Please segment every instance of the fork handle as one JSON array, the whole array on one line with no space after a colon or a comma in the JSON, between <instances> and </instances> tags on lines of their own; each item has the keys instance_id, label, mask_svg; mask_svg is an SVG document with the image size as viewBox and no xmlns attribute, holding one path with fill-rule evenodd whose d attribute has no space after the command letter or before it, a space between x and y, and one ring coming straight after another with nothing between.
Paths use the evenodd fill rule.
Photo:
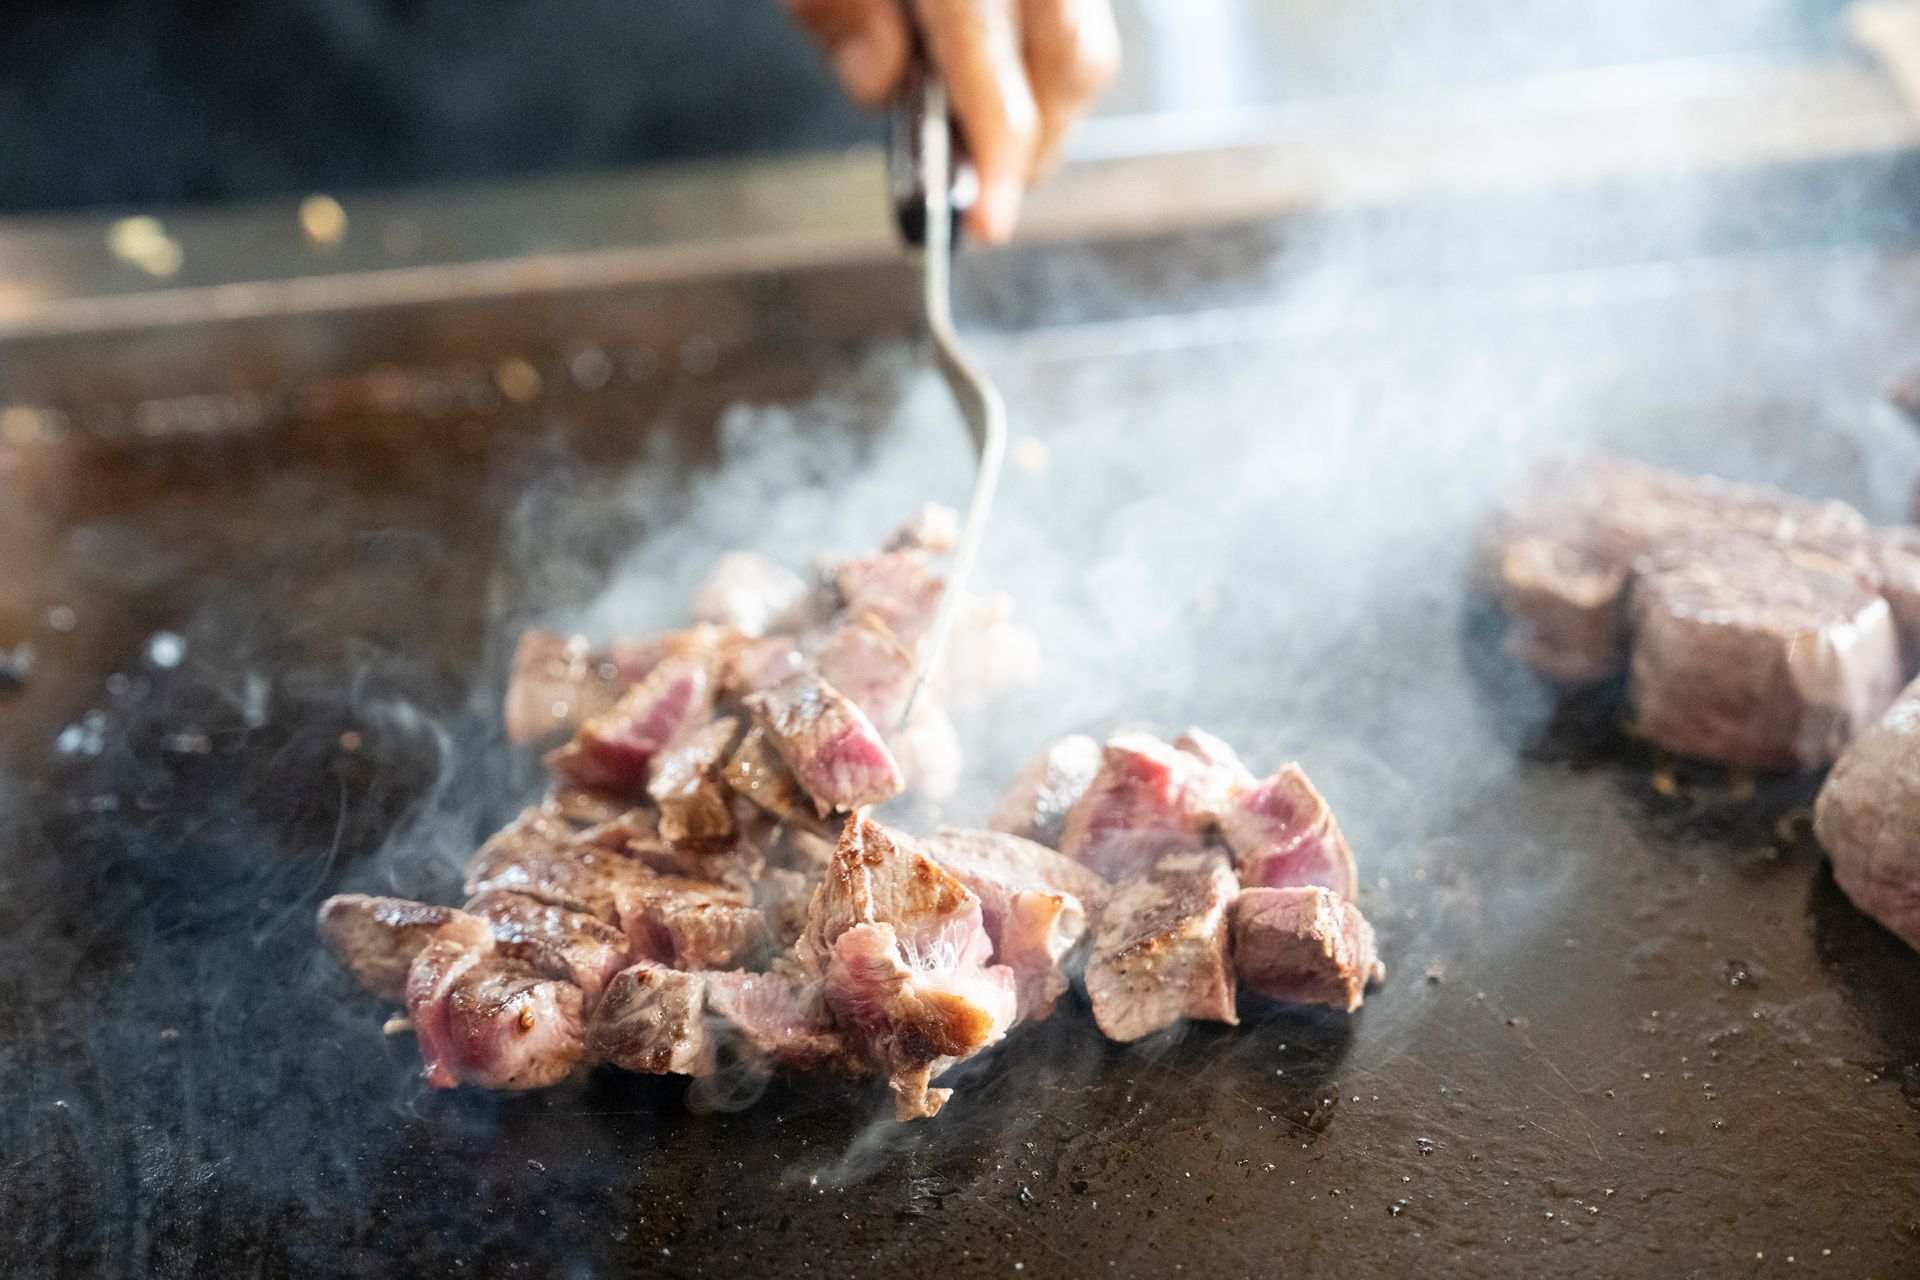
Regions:
<instances>
[{"instance_id":1,"label":"fork handle","mask_svg":"<svg viewBox=\"0 0 1920 1280\"><path fill-rule=\"evenodd\" d=\"M923 47L916 40L903 82L890 116L888 152L889 179L896 222L907 245L920 248L926 244L932 177L922 141L929 116L936 111L943 117L948 135L949 171L946 182L951 222L949 244L958 244L962 218L978 195L978 176L966 150L964 139L945 105L945 97L934 76Z\"/></svg>"}]
</instances>

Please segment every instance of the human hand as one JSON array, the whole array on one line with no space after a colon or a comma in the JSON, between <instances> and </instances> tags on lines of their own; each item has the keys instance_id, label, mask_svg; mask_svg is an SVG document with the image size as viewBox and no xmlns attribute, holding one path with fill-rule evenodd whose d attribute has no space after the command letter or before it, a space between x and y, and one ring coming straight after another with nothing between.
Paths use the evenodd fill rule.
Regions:
<instances>
[{"instance_id":1,"label":"human hand","mask_svg":"<svg viewBox=\"0 0 1920 1280\"><path fill-rule=\"evenodd\" d=\"M849 95L863 106L880 107L896 95L906 71L916 28L943 84L980 179L980 195L968 216L969 230L987 242L1004 242L1012 233L1025 187L1052 168L1066 133L1084 115L1118 69L1120 48L1109 0L783 0L822 46Z\"/></svg>"}]
</instances>

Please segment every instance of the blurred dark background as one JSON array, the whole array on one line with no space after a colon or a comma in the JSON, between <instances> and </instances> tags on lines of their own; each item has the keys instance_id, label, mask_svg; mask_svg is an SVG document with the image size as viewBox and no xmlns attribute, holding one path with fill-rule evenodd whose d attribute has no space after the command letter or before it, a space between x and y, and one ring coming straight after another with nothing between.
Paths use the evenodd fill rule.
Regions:
<instances>
[{"instance_id":1,"label":"blurred dark background","mask_svg":"<svg viewBox=\"0 0 1920 1280\"><path fill-rule=\"evenodd\" d=\"M692 157L830 147L877 137L877 126L842 102L814 51L774 0L0 0L0 213L160 205L378 188L605 167ZM1114 113L1401 91L1675 57L1803 53L1837 45L1839 0L1411 0L1118 0L1130 65L1107 106Z\"/></svg>"}]
</instances>

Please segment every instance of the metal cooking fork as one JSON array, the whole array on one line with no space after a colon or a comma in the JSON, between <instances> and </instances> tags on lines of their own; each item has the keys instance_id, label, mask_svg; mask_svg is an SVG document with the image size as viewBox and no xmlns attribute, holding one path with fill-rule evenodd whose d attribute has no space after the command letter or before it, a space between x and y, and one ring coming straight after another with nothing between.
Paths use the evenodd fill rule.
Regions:
<instances>
[{"instance_id":1,"label":"metal cooking fork","mask_svg":"<svg viewBox=\"0 0 1920 1280\"><path fill-rule=\"evenodd\" d=\"M977 176L962 154L942 83L927 69L924 57L916 57L894 119L890 159L900 228L922 268L924 314L937 365L967 427L977 458L975 482L955 549L947 587L929 636L920 648L912 687L898 726L905 727L926 681L940 665L987 525L1003 463L1007 430L1004 399L967 353L952 322L949 271L960 218L976 194Z\"/></svg>"}]
</instances>

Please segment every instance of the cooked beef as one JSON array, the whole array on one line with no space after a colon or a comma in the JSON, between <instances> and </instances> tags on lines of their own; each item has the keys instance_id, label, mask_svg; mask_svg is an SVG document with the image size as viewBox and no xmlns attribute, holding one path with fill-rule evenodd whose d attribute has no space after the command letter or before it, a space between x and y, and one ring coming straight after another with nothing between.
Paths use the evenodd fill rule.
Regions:
<instances>
[{"instance_id":1,"label":"cooked beef","mask_svg":"<svg viewBox=\"0 0 1920 1280\"><path fill-rule=\"evenodd\" d=\"M1058 848L1070 810L1086 791L1101 767L1102 747L1088 735L1072 735L1054 742L1044 754L1025 768L1005 794L988 823L992 829Z\"/></svg>"},{"instance_id":2,"label":"cooked beef","mask_svg":"<svg viewBox=\"0 0 1920 1280\"><path fill-rule=\"evenodd\" d=\"M858 1050L887 1073L900 1119L936 1114L951 1092L928 1086L943 1069L999 1040L1018 1011L1014 975L1008 967L988 965L993 946L983 927L979 900L958 880L903 837L856 815L849 819L834 860L813 901L798 956L810 975L824 979L826 997L838 1024Z\"/></svg>"},{"instance_id":3,"label":"cooked beef","mask_svg":"<svg viewBox=\"0 0 1920 1280\"><path fill-rule=\"evenodd\" d=\"M1920 671L1920 528L1902 525L1876 532L1873 548L1877 585L1888 602L1902 645L1903 669L1907 672Z\"/></svg>"},{"instance_id":4,"label":"cooked beef","mask_svg":"<svg viewBox=\"0 0 1920 1280\"><path fill-rule=\"evenodd\" d=\"M905 786L898 765L873 723L846 697L817 675L803 674L747 698L746 703L793 776L812 798L818 815L876 804L900 793Z\"/></svg>"},{"instance_id":5,"label":"cooked beef","mask_svg":"<svg viewBox=\"0 0 1920 1280\"><path fill-rule=\"evenodd\" d=\"M655 876L696 882L724 890L746 901L765 867L766 860L755 831L741 831L733 838L706 840L691 839L668 843L635 842L628 847L632 856Z\"/></svg>"},{"instance_id":6,"label":"cooked beef","mask_svg":"<svg viewBox=\"0 0 1920 1280\"><path fill-rule=\"evenodd\" d=\"M939 503L928 503L891 535L882 546L884 551L920 550L937 556L952 552L957 543L960 531L959 516L954 508Z\"/></svg>"},{"instance_id":7,"label":"cooked beef","mask_svg":"<svg viewBox=\"0 0 1920 1280\"><path fill-rule=\"evenodd\" d=\"M681 971L646 960L617 972L589 1022L585 1038L585 1051L592 1059L640 1073L703 1076L715 1070L715 1050L706 1015L707 992L706 975Z\"/></svg>"},{"instance_id":8,"label":"cooked beef","mask_svg":"<svg viewBox=\"0 0 1920 1280\"><path fill-rule=\"evenodd\" d=\"M1121 879L1151 865L1162 854L1197 847L1211 823L1207 772L1195 758L1143 733L1126 733L1108 740L1095 778L1069 811L1058 847L1109 879Z\"/></svg>"},{"instance_id":9,"label":"cooked beef","mask_svg":"<svg viewBox=\"0 0 1920 1280\"><path fill-rule=\"evenodd\" d=\"M628 963L629 943L624 931L595 917L548 903L521 893L493 889L474 898L467 904L467 911L487 922L498 954L525 962L542 975L567 981L581 989L585 1007L590 1009L598 1002L610 977Z\"/></svg>"},{"instance_id":10,"label":"cooked beef","mask_svg":"<svg viewBox=\"0 0 1920 1280\"><path fill-rule=\"evenodd\" d=\"M1517 656L1553 678L1573 682L1603 679L1622 669L1626 658L1625 589L1646 556L1743 537L1804 546L1855 542L1871 532L1863 516L1845 504L1805 500L1769 487L1674 473L1618 459L1597 459L1574 463L1554 463L1538 470L1495 524L1484 546L1488 572L1498 588L1510 619L1509 647Z\"/></svg>"},{"instance_id":11,"label":"cooked beef","mask_svg":"<svg viewBox=\"0 0 1920 1280\"><path fill-rule=\"evenodd\" d=\"M867 615L879 620L904 646L916 646L931 626L945 592L946 583L924 552L909 549L841 560L829 566L828 575L838 593L846 618L857 620Z\"/></svg>"},{"instance_id":12,"label":"cooked beef","mask_svg":"<svg viewBox=\"0 0 1920 1280\"><path fill-rule=\"evenodd\" d=\"M544 978L528 964L496 955L490 939L480 946L443 937L428 944L414 960L406 981L406 1006L422 1053L424 1079L438 1088L466 1083L503 1090L543 1087L567 1076L581 1056L582 993L570 983Z\"/></svg>"},{"instance_id":13,"label":"cooked beef","mask_svg":"<svg viewBox=\"0 0 1920 1280\"><path fill-rule=\"evenodd\" d=\"M708 659L677 656L664 659L618 700L611 709L586 721L570 743L547 756L549 767L575 784L637 796L643 794L652 760L667 744L706 720L712 709L712 678Z\"/></svg>"},{"instance_id":14,"label":"cooked beef","mask_svg":"<svg viewBox=\"0 0 1920 1280\"><path fill-rule=\"evenodd\" d=\"M1746 767L1769 769L1815 766L1832 761L1852 738L1885 710L1901 686L1898 644L1887 602L1845 565L1815 553L1756 539L1728 537L1704 547L1669 554L1656 565L1644 566L1630 595L1633 641L1629 693L1637 733L1670 750Z\"/></svg>"},{"instance_id":15,"label":"cooked beef","mask_svg":"<svg viewBox=\"0 0 1920 1280\"><path fill-rule=\"evenodd\" d=\"M632 898L622 919L635 956L685 970L763 968L773 943L765 916L742 892L722 885L662 877L642 887Z\"/></svg>"},{"instance_id":16,"label":"cooked beef","mask_svg":"<svg viewBox=\"0 0 1920 1280\"><path fill-rule=\"evenodd\" d=\"M795 869L769 866L758 878L754 886L754 905L760 909L775 948L783 952L793 948L804 931L808 910L819 877Z\"/></svg>"},{"instance_id":17,"label":"cooked beef","mask_svg":"<svg viewBox=\"0 0 1920 1280\"><path fill-rule=\"evenodd\" d=\"M551 790L543 803L542 808L581 830L615 821L632 812L634 803L633 798L560 782Z\"/></svg>"},{"instance_id":18,"label":"cooked beef","mask_svg":"<svg viewBox=\"0 0 1920 1280\"><path fill-rule=\"evenodd\" d=\"M723 778L735 794L748 800L778 820L825 830L812 799L796 780L763 728L756 725L748 730L726 766Z\"/></svg>"},{"instance_id":19,"label":"cooked beef","mask_svg":"<svg viewBox=\"0 0 1920 1280\"><path fill-rule=\"evenodd\" d=\"M883 732L891 730L900 720L912 690L915 671L914 657L881 621L870 614L837 627L823 637L811 656L817 675L852 701Z\"/></svg>"},{"instance_id":20,"label":"cooked beef","mask_svg":"<svg viewBox=\"0 0 1920 1280\"><path fill-rule=\"evenodd\" d=\"M708 1010L728 1027L742 1052L773 1067L801 1071L828 1069L847 1075L862 1075L870 1070L865 1060L855 1054L835 1025L820 984L785 967L764 973L705 973Z\"/></svg>"},{"instance_id":21,"label":"cooked beef","mask_svg":"<svg viewBox=\"0 0 1920 1280\"><path fill-rule=\"evenodd\" d=\"M1219 831L1232 852L1239 882L1250 887L1278 888L1322 886L1350 899L1358 891L1355 861L1330 808L1297 764L1288 764L1275 775L1245 788L1218 817Z\"/></svg>"},{"instance_id":22,"label":"cooked beef","mask_svg":"<svg viewBox=\"0 0 1920 1280\"><path fill-rule=\"evenodd\" d=\"M431 942L443 938L464 946L484 946L488 937L487 923L453 907L359 894L330 896L319 908L318 923L322 938L334 956L366 990L395 1003L403 1003L408 970L416 956Z\"/></svg>"},{"instance_id":23,"label":"cooked beef","mask_svg":"<svg viewBox=\"0 0 1920 1280\"><path fill-rule=\"evenodd\" d=\"M1151 868L1114 888L1099 918L1085 972L1085 984L1096 1023L1105 1035L1117 1041L1135 1040L1189 1018L1235 1023L1235 976L1229 957L1230 909L1238 888L1225 854L1210 849L1162 856Z\"/></svg>"},{"instance_id":24,"label":"cooked beef","mask_svg":"<svg viewBox=\"0 0 1920 1280\"><path fill-rule=\"evenodd\" d=\"M1360 1006L1367 986L1384 978L1371 927L1354 904L1326 888L1316 887L1242 889L1232 908L1232 961L1241 988L1287 1003L1324 1005L1350 1012Z\"/></svg>"},{"instance_id":25,"label":"cooked beef","mask_svg":"<svg viewBox=\"0 0 1920 1280\"><path fill-rule=\"evenodd\" d=\"M622 901L653 874L622 846L605 842L606 828L591 829L576 836L562 820L537 808L530 808L481 847L469 867L464 892L471 898L495 890L516 892L611 923L619 922Z\"/></svg>"},{"instance_id":26,"label":"cooked beef","mask_svg":"<svg viewBox=\"0 0 1920 1280\"><path fill-rule=\"evenodd\" d=\"M739 720L727 716L691 730L672 742L655 757L647 792L659 808L659 835L667 841L730 836L734 829L730 792L722 777L739 725Z\"/></svg>"},{"instance_id":27,"label":"cooked beef","mask_svg":"<svg viewBox=\"0 0 1920 1280\"><path fill-rule=\"evenodd\" d=\"M585 638L535 630L522 635L513 658L504 710L505 728L509 740L523 745L550 738L611 706L617 693L609 673L604 671Z\"/></svg>"},{"instance_id":28,"label":"cooked beef","mask_svg":"<svg viewBox=\"0 0 1920 1280\"><path fill-rule=\"evenodd\" d=\"M724 649L721 685L724 696L737 700L759 691L773 687L804 669L804 659L795 639L787 636L772 636L758 639L745 640Z\"/></svg>"},{"instance_id":29,"label":"cooked beef","mask_svg":"<svg viewBox=\"0 0 1920 1280\"><path fill-rule=\"evenodd\" d=\"M785 626L804 607L810 591L803 578L767 556L745 551L723 553L694 595L692 611L697 621L725 625L748 637L758 637Z\"/></svg>"},{"instance_id":30,"label":"cooked beef","mask_svg":"<svg viewBox=\"0 0 1920 1280\"><path fill-rule=\"evenodd\" d=\"M944 829L926 842L926 853L957 878L980 899L983 924L993 944L994 959L1015 971L1022 1021L1046 1018L1069 985L1068 962L1086 932L1089 913L1098 911L1110 886L1082 864L1034 842L1000 832Z\"/></svg>"},{"instance_id":31,"label":"cooked beef","mask_svg":"<svg viewBox=\"0 0 1920 1280\"><path fill-rule=\"evenodd\" d=\"M1818 796L1814 817L1815 832L1830 857L1836 881L1856 906L1915 948L1920 949L1920 701L1920 681L1908 687L1877 723L1860 735L1836 763Z\"/></svg>"}]
</instances>

